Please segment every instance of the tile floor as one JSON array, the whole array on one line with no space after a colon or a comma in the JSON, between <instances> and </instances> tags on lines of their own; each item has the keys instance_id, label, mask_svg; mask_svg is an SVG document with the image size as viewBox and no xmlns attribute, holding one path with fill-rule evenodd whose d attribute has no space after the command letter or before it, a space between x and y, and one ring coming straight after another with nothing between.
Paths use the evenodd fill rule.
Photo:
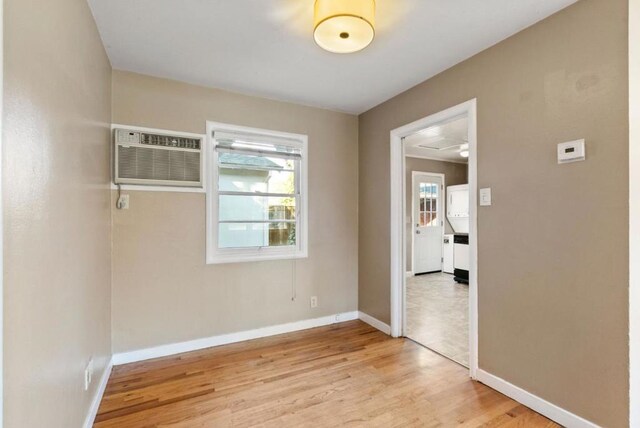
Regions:
<instances>
[{"instance_id":1,"label":"tile floor","mask_svg":"<svg viewBox=\"0 0 640 428\"><path fill-rule=\"evenodd\" d=\"M442 273L434 273L407 278L407 292L406 301L407 327L406 336L411 339L467 367L469 358L468 351L468 286L464 284L458 284L453 279L453 275Z\"/></svg>"}]
</instances>

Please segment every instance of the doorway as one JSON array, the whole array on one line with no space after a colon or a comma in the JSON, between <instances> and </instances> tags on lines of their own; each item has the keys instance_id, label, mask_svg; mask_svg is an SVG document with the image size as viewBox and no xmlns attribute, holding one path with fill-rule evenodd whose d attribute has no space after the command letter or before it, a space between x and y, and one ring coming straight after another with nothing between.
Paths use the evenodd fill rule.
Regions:
<instances>
[{"instance_id":1,"label":"doorway","mask_svg":"<svg viewBox=\"0 0 640 428\"><path fill-rule=\"evenodd\" d=\"M441 338L454 339L451 330L460 332L456 340L463 343L465 357L448 353L446 349L432 349L468 367L472 378L476 379L477 363L477 211L477 183L476 101L472 100L391 131L391 332L394 337L408 337L418 342L425 342L429 339L419 337L420 332L435 332L437 325L454 328L439 334ZM455 152L457 159L449 159L448 163L464 164L466 175L464 183L450 181L445 173L438 192L432 188L441 182L416 179L417 185L406 179L411 170L406 165L418 158L442 161L441 156L446 150ZM465 123L464 131L465 141L457 141L454 145L446 138L432 138L427 151L409 153L407 141L417 134L437 136L439 126L457 121ZM457 212L458 218L448 209L448 187L461 185L466 193L467 214ZM466 268L457 267L455 276L445 271L446 260L460 244L466 246ZM434 235L440 235L439 244L416 246L416 237L423 234L423 227L436 227L439 218L444 229L433 229ZM422 326L408 325L407 320L419 310L423 312L421 316ZM432 169L419 169L425 176L443 173ZM463 232L452 233L452 222ZM418 203L407 203L407 197L418 199ZM433 343L421 343L428 347L436 347ZM425 316L424 310L431 311L431 316ZM421 255L421 251L428 253L431 247L431 254ZM434 262L439 254L440 263ZM426 200L420 205L420 197Z\"/></svg>"},{"instance_id":2,"label":"doorway","mask_svg":"<svg viewBox=\"0 0 640 428\"><path fill-rule=\"evenodd\" d=\"M412 214L411 237L406 238L412 242L410 250L412 271L407 276L405 287L405 337L468 368L469 362L468 246L461 242L468 242L469 221L468 160L468 118L464 115L438 123L403 138L406 172L411 174L411 180L406 182L407 189L411 189L410 204L406 203ZM443 250L446 246L447 255Z\"/></svg>"},{"instance_id":3,"label":"doorway","mask_svg":"<svg viewBox=\"0 0 640 428\"><path fill-rule=\"evenodd\" d=\"M415 275L422 275L442 271L444 224L442 207L445 182L445 174L412 171L411 196L412 222L412 243L413 251L412 270Z\"/></svg>"}]
</instances>

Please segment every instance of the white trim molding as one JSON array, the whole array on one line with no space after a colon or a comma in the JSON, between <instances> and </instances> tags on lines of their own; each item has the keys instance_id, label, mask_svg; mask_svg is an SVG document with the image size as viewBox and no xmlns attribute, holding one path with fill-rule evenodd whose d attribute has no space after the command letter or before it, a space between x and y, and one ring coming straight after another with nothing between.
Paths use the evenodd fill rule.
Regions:
<instances>
[{"instance_id":1,"label":"white trim molding","mask_svg":"<svg viewBox=\"0 0 640 428\"><path fill-rule=\"evenodd\" d=\"M94 396L91 402L91 404L83 426L85 428L92 428L94 424L96 416L106 388L113 366L112 358L110 358L104 370Z\"/></svg>"},{"instance_id":2,"label":"white trim molding","mask_svg":"<svg viewBox=\"0 0 640 428\"><path fill-rule=\"evenodd\" d=\"M391 327L387 324L359 310L358 314L358 318L362 321L377 329L386 334L389 335L391 334Z\"/></svg>"},{"instance_id":3,"label":"white trim molding","mask_svg":"<svg viewBox=\"0 0 640 428\"><path fill-rule=\"evenodd\" d=\"M629 392L630 426L635 428L640 426L640 0L629 0L629 130L629 358L630 388Z\"/></svg>"},{"instance_id":4,"label":"white trim molding","mask_svg":"<svg viewBox=\"0 0 640 428\"><path fill-rule=\"evenodd\" d=\"M514 385L503 379L487 372L481 369L477 369L477 380L482 383L494 389L565 427L574 428L599 428L599 426L535 395L519 387Z\"/></svg>"},{"instance_id":5,"label":"white trim molding","mask_svg":"<svg viewBox=\"0 0 640 428\"><path fill-rule=\"evenodd\" d=\"M404 203L406 192L403 138L421 130L445 121L465 116L468 118L469 166L470 224L469 242L470 250L469 309L469 359L470 377L475 380L478 367L478 273L477 242L477 141L476 120L477 100L473 99L391 131L390 136L390 216L391 238L390 244L391 280L391 336L396 337L403 336L406 259L405 231L406 207Z\"/></svg>"},{"instance_id":6,"label":"white trim molding","mask_svg":"<svg viewBox=\"0 0 640 428\"><path fill-rule=\"evenodd\" d=\"M168 356L234 343L282 334L319 327L352 320L358 319L358 311L352 311L311 319L293 322L238 332L214 336L182 342L115 354L113 356L113 365L119 365Z\"/></svg>"}]
</instances>

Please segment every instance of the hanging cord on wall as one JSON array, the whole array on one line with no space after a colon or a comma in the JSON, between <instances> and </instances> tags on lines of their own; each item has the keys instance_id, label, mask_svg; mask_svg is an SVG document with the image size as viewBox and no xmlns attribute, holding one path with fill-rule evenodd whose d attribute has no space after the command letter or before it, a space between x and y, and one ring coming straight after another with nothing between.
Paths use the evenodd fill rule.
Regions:
<instances>
[{"instance_id":1,"label":"hanging cord on wall","mask_svg":"<svg viewBox=\"0 0 640 428\"><path fill-rule=\"evenodd\" d=\"M297 297L296 280L296 259L293 259L292 262L292 292L291 301L295 301Z\"/></svg>"}]
</instances>

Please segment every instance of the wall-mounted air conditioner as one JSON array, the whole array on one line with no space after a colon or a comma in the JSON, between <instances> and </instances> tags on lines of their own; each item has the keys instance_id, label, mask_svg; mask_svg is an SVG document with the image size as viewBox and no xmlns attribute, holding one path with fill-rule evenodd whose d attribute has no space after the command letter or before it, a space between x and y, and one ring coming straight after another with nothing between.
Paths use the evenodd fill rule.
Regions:
<instances>
[{"instance_id":1,"label":"wall-mounted air conditioner","mask_svg":"<svg viewBox=\"0 0 640 428\"><path fill-rule=\"evenodd\" d=\"M202 187L203 177L203 152L204 138L196 136L179 136L159 131L150 132L128 129L114 129L114 184L130 184L164 186Z\"/></svg>"}]
</instances>

